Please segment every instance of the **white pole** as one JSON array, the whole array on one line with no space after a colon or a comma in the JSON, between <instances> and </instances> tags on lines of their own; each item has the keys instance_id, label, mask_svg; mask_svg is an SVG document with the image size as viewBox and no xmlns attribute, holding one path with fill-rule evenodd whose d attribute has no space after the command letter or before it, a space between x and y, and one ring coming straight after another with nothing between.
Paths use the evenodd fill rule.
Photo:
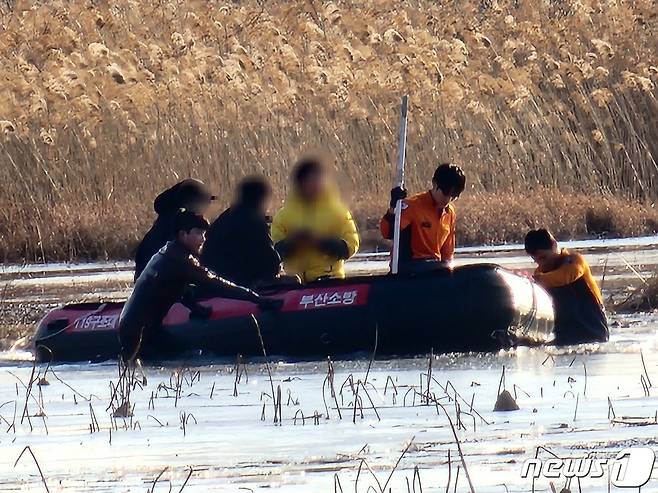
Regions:
<instances>
[{"instance_id":1,"label":"white pole","mask_svg":"<svg viewBox=\"0 0 658 493\"><path fill-rule=\"evenodd\" d=\"M406 148L407 126L408 104L408 94L402 97L400 125L400 130L398 148L398 154L396 184L397 187L404 187L404 179ZM393 274L398 274L399 256L400 232L400 227L402 208L402 201L398 200L395 206L395 214L393 238L393 244L391 270Z\"/></svg>"}]
</instances>

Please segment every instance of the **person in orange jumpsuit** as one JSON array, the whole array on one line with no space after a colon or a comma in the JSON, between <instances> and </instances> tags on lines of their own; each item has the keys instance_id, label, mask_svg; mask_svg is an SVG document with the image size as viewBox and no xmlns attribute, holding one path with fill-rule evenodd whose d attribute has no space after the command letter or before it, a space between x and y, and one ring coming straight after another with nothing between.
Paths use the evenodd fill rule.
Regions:
<instances>
[{"instance_id":1,"label":"person in orange jumpsuit","mask_svg":"<svg viewBox=\"0 0 658 493\"><path fill-rule=\"evenodd\" d=\"M447 265L453 260L456 241L456 215L453 202L464 191L466 179L461 167L452 164L441 164L434 173L430 190L407 198L407 191L397 186L391 192L390 207L380 222L380 230L384 239L393 239L394 229L394 210L398 200L403 200L400 227L399 272L403 273L431 270Z\"/></svg>"},{"instance_id":2,"label":"person in orange jumpsuit","mask_svg":"<svg viewBox=\"0 0 658 493\"><path fill-rule=\"evenodd\" d=\"M548 291L554 301L556 344L575 344L587 342L606 342L609 337L609 330L603 304L602 294L586 260L582 255L559 248L556 240L550 232L545 229L539 229L528 232L525 239L525 249L538 266L533 274L534 280Z\"/></svg>"}]
</instances>

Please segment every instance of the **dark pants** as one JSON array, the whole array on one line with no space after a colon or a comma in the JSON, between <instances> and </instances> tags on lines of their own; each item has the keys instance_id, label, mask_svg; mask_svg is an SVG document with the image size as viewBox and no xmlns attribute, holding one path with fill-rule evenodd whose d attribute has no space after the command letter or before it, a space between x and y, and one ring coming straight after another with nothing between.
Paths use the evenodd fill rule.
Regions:
<instances>
[{"instance_id":1,"label":"dark pants","mask_svg":"<svg viewBox=\"0 0 658 493\"><path fill-rule=\"evenodd\" d=\"M548 292L552 296L555 310L555 325L556 343L560 345L573 344L588 342L606 342L609 337L609 330L606 316L603 308L590 290L583 277L568 285L554 288L549 288Z\"/></svg>"},{"instance_id":2,"label":"dark pants","mask_svg":"<svg viewBox=\"0 0 658 493\"><path fill-rule=\"evenodd\" d=\"M156 360L172 358L180 354L181 349L160 326L152 327L144 326L135 330L128 330L120 331L121 356L125 362L132 361L138 358L144 360Z\"/></svg>"},{"instance_id":3,"label":"dark pants","mask_svg":"<svg viewBox=\"0 0 658 493\"><path fill-rule=\"evenodd\" d=\"M149 337L151 331L146 329L144 326L131 326L122 324L119 329L119 337L121 349L121 357L124 362L129 362L139 357L143 347L151 337Z\"/></svg>"}]
</instances>

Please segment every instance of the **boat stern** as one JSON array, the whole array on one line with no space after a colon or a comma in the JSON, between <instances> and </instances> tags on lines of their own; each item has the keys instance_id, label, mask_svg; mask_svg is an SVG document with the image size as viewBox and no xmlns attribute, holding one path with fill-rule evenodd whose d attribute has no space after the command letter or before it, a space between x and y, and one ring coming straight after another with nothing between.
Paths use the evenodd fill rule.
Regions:
<instances>
[{"instance_id":1,"label":"boat stern","mask_svg":"<svg viewBox=\"0 0 658 493\"><path fill-rule=\"evenodd\" d=\"M516 274L499 267L497 272L508 288L515 317L507 332L507 337L516 344L526 344L551 343L555 340L554 327L554 312L552 298L543 288L528 278Z\"/></svg>"},{"instance_id":2,"label":"boat stern","mask_svg":"<svg viewBox=\"0 0 658 493\"><path fill-rule=\"evenodd\" d=\"M35 357L38 362L65 361L97 361L115 358L119 351L118 332L118 323L122 305L117 303L84 303L64 306L51 311L39 322L33 341Z\"/></svg>"}]
</instances>

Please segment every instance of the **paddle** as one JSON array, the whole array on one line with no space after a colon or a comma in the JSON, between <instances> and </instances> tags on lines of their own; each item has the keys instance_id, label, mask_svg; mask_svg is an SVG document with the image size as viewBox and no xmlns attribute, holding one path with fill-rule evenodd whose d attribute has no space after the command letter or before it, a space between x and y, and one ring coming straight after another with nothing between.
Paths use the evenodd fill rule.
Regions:
<instances>
[{"instance_id":1,"label":"paddle","mask_svg":"<svg viewBox=\"0 0 658 493\"><path fill-rule=\"evenodd\" d=\"M403 95L401 106L400 129L398 148L398 153L396 182L395 187L404 187L404 174L406 151L407 123L408 107L408 95ZM400 233L400 227L402 208L402 201L398 200L395 206L395 214L393 238L393 245L391 267L392 274L398 274Z\"/></svg>"}]
</instances>

